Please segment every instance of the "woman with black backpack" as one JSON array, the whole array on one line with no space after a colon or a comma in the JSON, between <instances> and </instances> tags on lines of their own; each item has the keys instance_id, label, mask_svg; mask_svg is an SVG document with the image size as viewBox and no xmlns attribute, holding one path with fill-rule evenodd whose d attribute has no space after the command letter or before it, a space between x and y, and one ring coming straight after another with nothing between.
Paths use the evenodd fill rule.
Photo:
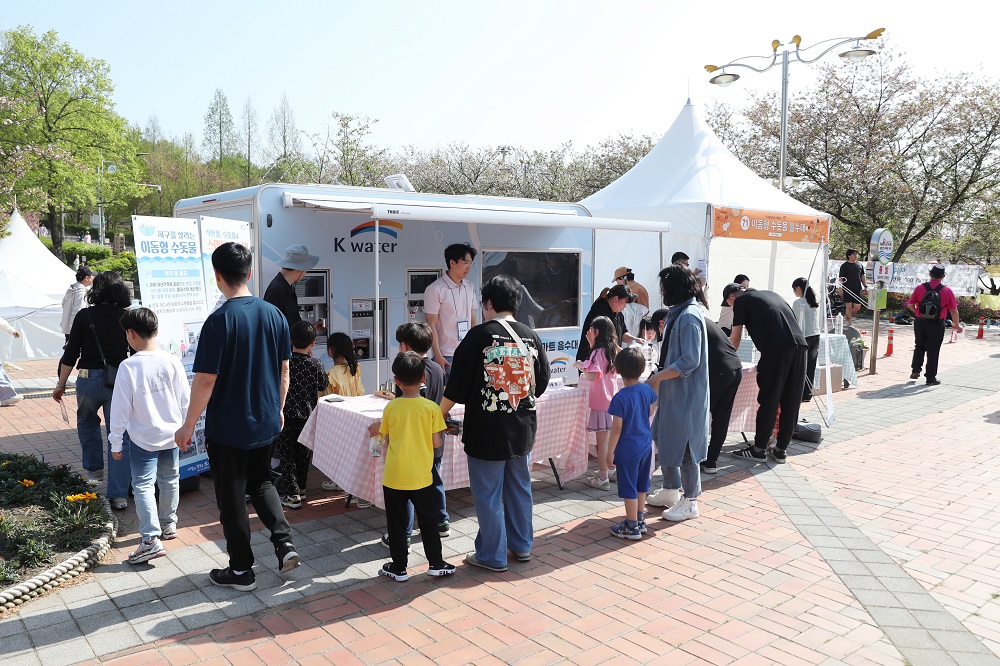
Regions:
<instances>
[{"instance_id":1,"label":"woman with black backpack","mask_svg":"<svg viewBox=\"0 0 1000 666\"><path fill-rule=\"evenodd\" d=\"M927 386L940 384L937 375L939 357L945 329L945 321L950 313L955 330L960 333L963 329L960 323L956 297L950 288L941 283L946 273L944 265L935 265L930 270L930 280L916 288L905 305L915 313L914 328L914 337L915 345L911 365L911 379L919 379L926 351L927 363L925 375Z\"/></svg>"}]
</instances>

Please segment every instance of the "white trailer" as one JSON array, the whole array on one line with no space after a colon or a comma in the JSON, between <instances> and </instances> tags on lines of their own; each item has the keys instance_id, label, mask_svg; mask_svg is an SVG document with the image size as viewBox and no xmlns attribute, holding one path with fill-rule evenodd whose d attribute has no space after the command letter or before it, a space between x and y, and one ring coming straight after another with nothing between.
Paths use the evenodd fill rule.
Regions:
<instances>
[{"instance_id":1,"label":"white trailer","mask_svg":"<svg viewBox=\"0 0 1000 666\"><path fill-rule=\"evenodd\" d=\"M547 348L554 376L563 375L572 365L584 318L597 293L612 282L614 268L623 265L633 269L639 282L646 285L656 308L656 272L664 265L663 252L667 222L593 217L583 205L497 197L436 195L385 189L319 185L267 184L182 200L174 208L174 217L212 216L250 222L254 263L250 289L259 295L279 269L277 264L287 246L304 243L321 261L296 287L303 318L314 322L326 318L329 332L342 331L351 336L360 355L366 389L389 377L388 367L398 349L393 335L397 325L422 317L423 290L445 270L444 248L451 243L469 242L480 252L470 278L477 286L497 272L515 275L525 286L525 301L517 317L535 326ZM317 341L318 354L325 351L325 337Z\"/></svg>"}]
</instances>

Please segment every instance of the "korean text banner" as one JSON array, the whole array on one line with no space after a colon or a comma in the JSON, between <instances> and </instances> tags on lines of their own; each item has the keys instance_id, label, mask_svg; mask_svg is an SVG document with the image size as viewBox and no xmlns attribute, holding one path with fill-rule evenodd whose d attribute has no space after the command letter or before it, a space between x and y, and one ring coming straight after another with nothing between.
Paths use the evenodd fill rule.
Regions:
<instances>
[{"instance_id":1,"label":"korean text banner","mask_svg":"<svg viewBox=\"0 0 1000 666\"><path fill-rule=\"evenodd\" d=\"M196 219L133 216L137 266L143 304L157 315L159 325L158 340L160 348L178 356L187 371L189 380L193 377L192 369L201 327L206 316L205 285L202 264L201 240ZM196 427L192 448L180 454L180 469L182 479L209 469L204 440L204 416Z\"/></svg>"},{"instance_id":2,"label":"korean text banner","mask_svg":"<svg viewBox=\"0 0 1000 666\"><path fill-rule=\"evenodd\" d=\"M819 243L828 238L830 222L828 218L742 209L713 207L713 236L726 238Z\"/></svg>"},{"instance_id":3,"label":"korean text banner","mask_svg":"<svg viewBox=\"0 0 1000 666\"><path fill-rule=\"evenodd\" d=\"M199 222L201 237L202 262L204 274L206 297L206 312L211 313L225 300L216 283L214 271L212 266L211 255L219 246L227 242L236 242L251 250L250 222L227 219L201 216Z\"/></svg>"},{"instance_id":4,"label":"korean text banner","mask_svg":"<svg viewBox=\"0 0 1000 666\"><path fill-rule=\"evenodd\" d=\"M936 264L918 263L893 263L892 281L887 285L888 292L908 294L912 293L917 286L930 280L929 271ZM943 283L951 288L956 296L975 296L978 291L978 277L982 269L977 265L945 265L946 273ZM843 260L831 260L828 265L829 275L833 278L837 277ZM872 273L872 262L858 262L865 265L867 279L871 285Z\"/></svg>"}]
</instances>

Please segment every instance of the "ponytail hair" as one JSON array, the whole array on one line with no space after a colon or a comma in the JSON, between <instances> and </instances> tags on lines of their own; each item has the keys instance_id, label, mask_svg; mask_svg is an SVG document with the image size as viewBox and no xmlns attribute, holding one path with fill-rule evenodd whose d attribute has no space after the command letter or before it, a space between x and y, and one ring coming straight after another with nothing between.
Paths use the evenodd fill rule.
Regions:
<instances>
[{"instance_id":1,"label":"ponytail hair","mask_svg":"<svg viewBox=\"0 0 1000 666\"><path fill-rule=\"evenodd\" d=\"M814 291L805 278L799 277L793 281L792 285L793 289L797 288L802 290L805 299L810 308L817 308L819 304L816 298Z\"/></svg>"}]
</instances>

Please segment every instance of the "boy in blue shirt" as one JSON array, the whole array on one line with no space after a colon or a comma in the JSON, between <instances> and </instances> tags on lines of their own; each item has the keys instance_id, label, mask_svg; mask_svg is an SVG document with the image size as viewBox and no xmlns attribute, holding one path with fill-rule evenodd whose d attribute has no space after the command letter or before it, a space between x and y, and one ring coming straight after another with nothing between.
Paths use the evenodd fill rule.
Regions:
<instances>
[{"instance_id":1,"label":"boy in blue shirt","mask_svg":"<svg viewBox=\"0 0 1000 666\"><path fill-rule=\"evenodd\" d=\"M613 363L623 380L624 388L612 398L608 411L613 418L609 444L617 470L618 493L625 503L626 520L610 528L613 536L639 541L647 530L645 520L645 498L650 486L650 474L652 463L652 443L650 420L658 400L657 393L646 383L640 383L639 379L646 367L646 360L638 348L630 347L620 350Z\"/></svg>"}]
</instances>

